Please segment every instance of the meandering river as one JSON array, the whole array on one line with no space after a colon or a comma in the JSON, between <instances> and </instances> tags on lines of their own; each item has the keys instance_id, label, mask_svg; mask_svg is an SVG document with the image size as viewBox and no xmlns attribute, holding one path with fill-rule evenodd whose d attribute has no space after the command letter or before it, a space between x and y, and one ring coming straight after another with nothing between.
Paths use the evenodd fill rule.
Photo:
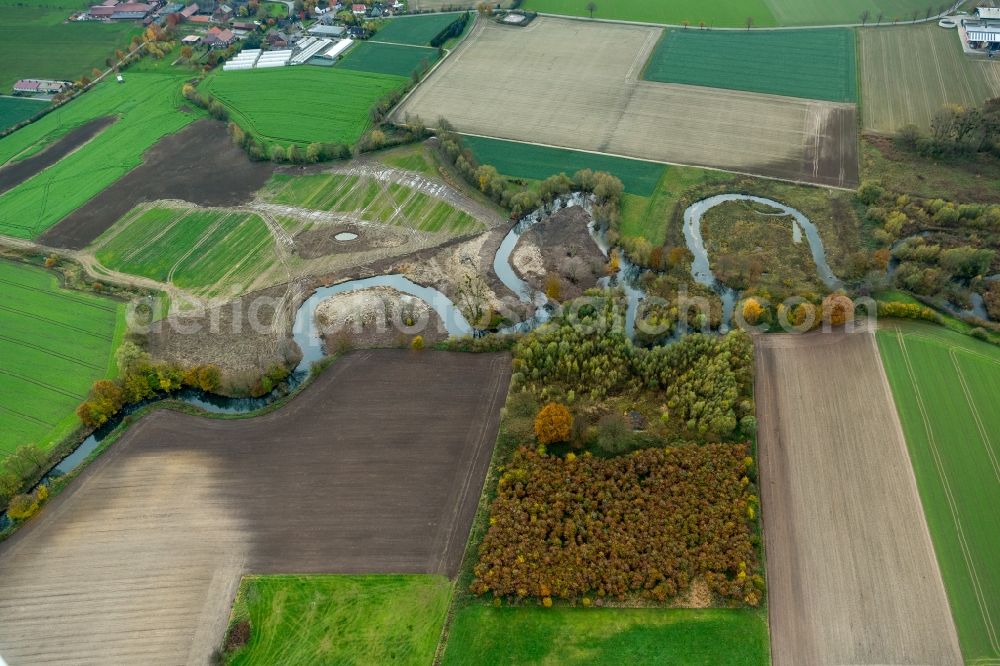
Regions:
<instances>
[{"instance_id":1,"label":"meandering river","mask_svg":"<svg viewBox=\"0 0 1000 666\"><path fill-rule=\"evenodd\" d=\"M307 376L313 363L323 358L325 354L315 315L319 303L335 295L377 287L389 287L425 301L441 318L448 333L453 336L466 336L475 332L457 305L439 290L417 284L400 274L387 274L319 288L299 306L294 320L293 337L302 352L302 358L288 380L289 388L296 388ZM694 280L711 288L722 298L724 306L724 327L728 328L738 293L719 282L711 271L708 254L701 232L701 221L704 214L716 206L733 201L750 201L772 207L780 212L765 215L790 216L807 237L820 279L833 290L841 285L828 265L823 244L815 225L800 211L770 199L742 194L721 194L694 203L684 213L684 234L687 246L694 256L691 273ZM544 293L535 290L517 275L509 261L520 236L533 226L563 207L581 206L591 213L591 198L580 194L573 194L531 214L518 222L504 238L494 258L493 268L500 281L523 302L535 305L535 314L526 320L501 329L501 333L528 332L550 318L554 308ZM215 413L248 413L266 407L284 394L276 391L261 398L229 398L186 389L170 397ZM619 252L619 270L617 275L602 281L602 285L622 287L627 300L626 333L633 336L638 308L645 295L638 283L642 271L630 262L623 252ZM100 444L124 418L147 404L143 403L128 408L86 439L43 478L43 484L75 470ZM589 228L591 237L606 256L610 249L605 234L592 223ZM6 523L6 515L1 515L0 528Z\"/></svg>"}]
</instances>

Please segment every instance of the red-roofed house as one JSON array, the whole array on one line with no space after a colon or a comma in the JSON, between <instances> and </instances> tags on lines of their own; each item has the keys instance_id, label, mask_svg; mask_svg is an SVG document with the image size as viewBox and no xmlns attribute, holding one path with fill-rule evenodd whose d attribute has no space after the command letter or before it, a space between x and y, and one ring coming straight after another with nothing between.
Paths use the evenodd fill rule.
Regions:
<instances>
[{"instance_id":1,"label":"red-roofed house","mask_svg":"<svg viewBox=\"0 0 1000 666\"><path fill-rule=\"evenodd\" d=\"M220 48L227 47L235 41L235 35L230 29L221 29L213 26L203 38L202 42L207 45L214 48Z\"/></svg>"},{"instance_id":2,"label":"red-roofed house","mask_svg":"<svg viewBox=\"0 0 1000 666\"><path fill-rule=\"evenodd\" d=\"M112 5L103 4L101 5L93 6L89 9L88 14L91 18L110 18L115 12L117 8Z\"/></svg>"},{"instance_id":3,"label":"red-roofed house","mask_svg":"<svg viewBox=\"0 0 1000 666\"><path fill-rule=\"evenodd\" d=\"M186 7L180 12L182 19L189 19L193 17L199 10L198 4L191 4Z\"/></svg>"},{"instance_id":4,"label":"red-roofed house","mask_svg":"<svg viewBox=\"0 0 1000 666\"><path fill-rule=\"evenodd\" d=\"M356 16L364 16L367 11L367 6L363 4L352 4L352 13Z\"/></svg>"},{"instance_id":5,"label":"red-roofed house","mask_svg":"<svg viewBox=\"0 0 1000 666\"><path fill-rule=\"evenodd\" d=\"M193 23L204 24L208 24L212 22L211 17L206 15L195 15L186 20Z\"/></svg>"}]
</instances>

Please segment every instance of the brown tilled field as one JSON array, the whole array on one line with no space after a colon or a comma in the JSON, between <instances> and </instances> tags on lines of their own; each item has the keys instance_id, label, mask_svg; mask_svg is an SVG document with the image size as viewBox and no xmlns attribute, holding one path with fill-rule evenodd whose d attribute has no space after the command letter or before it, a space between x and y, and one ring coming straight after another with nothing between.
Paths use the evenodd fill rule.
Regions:
<instances>
[{"instance_id":1,"label":"brown tilled field","mask_svg":"<svg viewBox=\"0 0 1000 666\"><path fill-rule=\"evenodd\" d=\"M958 640L919 499L913 473L872 332L760 336L756 342L760 474L768 581L773 663L777 666L852 664L962 664Z\"/></svg>"},{"instance_id":2,"label":"brown tilled field","mask_svg":"<svg viewBox=\"0 0 1000 666\"><path fill-rule=\"evenodd\" d=\"M521 29L480 23L454 53L401 105L396 115L415 114L434 126L442 116L461 132L669 162L712 167L826 185L852 187L858 183L856 108L851 105L639 80L642 69L661 32L660 28L588 22L544 17Z\"/></svg>"},{"instance_id":3,"label":"brown tilled field","mask_svg":"<svg viewBox=\"0 0 1000 666\"><path fill-rule=\"evenodd\" d=\"M140 421L14 537L0 545L0 654L12 664L204 664L221 639L234 591L243 573L366 572L456 573L482 486L510 376L510 358L499 353L486 355L382 351L353 353L340 360L301 395L279 411L252 420L213 420L160 410Z\"/></svg>"}]
</instances>

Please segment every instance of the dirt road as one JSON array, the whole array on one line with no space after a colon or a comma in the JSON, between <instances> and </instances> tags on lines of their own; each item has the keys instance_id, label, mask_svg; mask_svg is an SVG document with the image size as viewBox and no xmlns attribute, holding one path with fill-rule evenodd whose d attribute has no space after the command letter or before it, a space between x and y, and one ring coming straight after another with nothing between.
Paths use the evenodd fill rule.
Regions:
<instances>
[{"instance_id":1,"label":"dirt road","mask_svg":"<svg viewBox=\"0 0 1000 666\"><path fill-rule=\"evenodd\" d=\"M938 666L962 663L957 637L917 491L914 476L873 335L869 331L850 334L769 335L756 338L756 389L759 423L759 451L773 658L775 666L867 664L931 664Z\"/></svg>"},{"instance_id":2,"label":"dirt road","mask_svg":"<svg viewBox=\"0 0 1000 666\"><path fill-rule=\"evenodd\" d=\"M205 664L222 637L234 590L242 573L373 572L456 573L482 486L510 376L509 356L400 351L356 352L340 360L306 392L275 413L252 420L214 420L161 411L143 419L22 530L0 546L0 655L11 664Z\"/></svg>"}]
</instances>

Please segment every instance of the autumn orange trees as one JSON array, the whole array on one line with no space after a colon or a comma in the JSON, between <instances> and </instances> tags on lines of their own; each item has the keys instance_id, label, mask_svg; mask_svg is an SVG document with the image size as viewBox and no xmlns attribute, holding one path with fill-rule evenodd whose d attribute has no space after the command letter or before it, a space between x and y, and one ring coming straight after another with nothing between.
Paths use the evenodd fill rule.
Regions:
<instances>
[{"instance_id":1,"label":"autumn orange trees","mask_svg":"<svg viewBox=\"0 0 1000 666\"><path fill-rule=\"evenodd\" d=\"M558 403L548 403L537 414L534 424L534 428L537 439L540 444L547 445L554 443L568 441L571 435L573 421L571 413L566 406Z\"/></svg>"},{"instance_id":2,"label":"autumn orange trees","mask_svg":"<svg viewBox=\"0 0 1000 666\"><path fill-rule=\"evenodd\" d=\"M714 593L739 605L758 606L763 599L764 583L757 554L755 526L759 503L753 482L753 463L746 444L685 445L648 449L609 459L585 456L554 457L521 447L498 481L498 494L491 508L488 531L480 547L470 591L479 595L492 594L497 597L578 599L588 596L623 599L636 595L664 601L685 591L694 577L702 577Z\"/></svg>"}]
</instances>

